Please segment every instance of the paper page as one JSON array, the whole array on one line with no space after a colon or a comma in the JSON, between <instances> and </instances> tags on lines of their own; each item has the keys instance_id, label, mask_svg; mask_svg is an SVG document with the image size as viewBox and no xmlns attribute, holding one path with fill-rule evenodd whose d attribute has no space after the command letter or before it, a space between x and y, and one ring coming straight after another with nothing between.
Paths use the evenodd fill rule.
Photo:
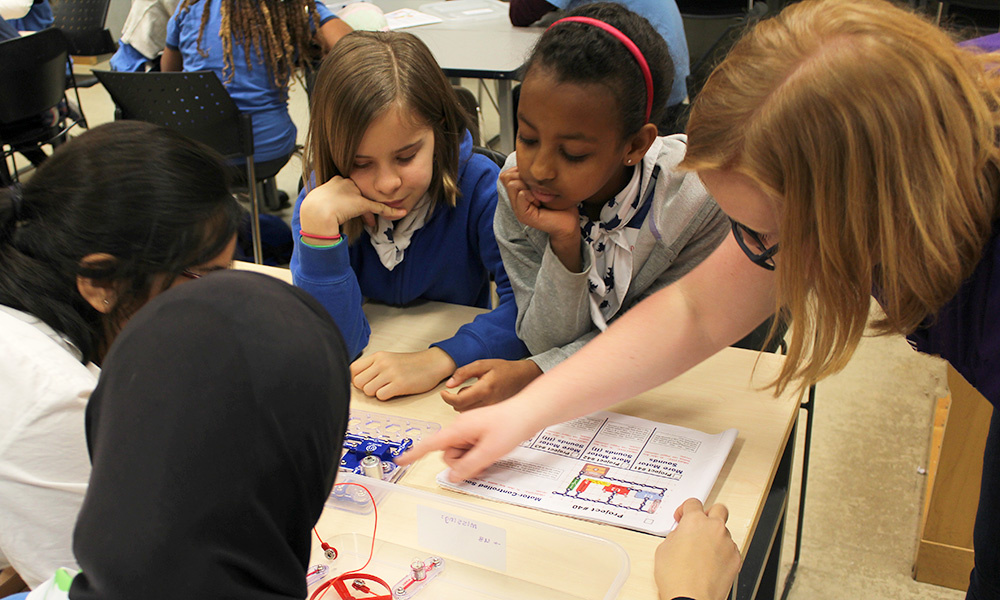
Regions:
<instances>
[{"instance_id":1,"label":"paper page","mask_svg":"<svg viewBox=\"0 0 1000 600\"><path fill-rule=\"evenodd\" d=\"M423 25L441 23L442 19L435 16L420 12L415 9L404 8L384 14L390 30L394 30Z\"/></svg>"},{"instance_id":2,"label":"paper page","mask_svg":"<svg viewBox=\"0 0 1000 600\"><path fill-rule=\"evenodd\" d=\"M446 488L500 501L665 536L674 526L673 512L686 498L695 497L705 502L736 439L737 430L730 429L715 435L629 416L602 411L547 428L525 442L476 478L453 484L447 480L447 470L437 476L438 483Z\"/></svg>"}]
</instances>

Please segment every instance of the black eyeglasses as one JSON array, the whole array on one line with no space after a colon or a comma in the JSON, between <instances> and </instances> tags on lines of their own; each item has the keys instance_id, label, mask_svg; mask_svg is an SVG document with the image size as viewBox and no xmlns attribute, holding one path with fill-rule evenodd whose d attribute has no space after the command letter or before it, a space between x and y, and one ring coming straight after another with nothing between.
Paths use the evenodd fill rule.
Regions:
<instances>
[{"instance_id":1,"label":"black eyeglasses","mask_svg":"<svg viewBox=\"0 0 1000 600\"><path fill-rule=\"evenodd\" d=\"M755 264L768 270L774 270L775 268L773 257L779 250L779 244L776 243L771 246L767 246L759 233L730 218L732 231L735 238L741 248L750 260Z\"/></svg>"}]
</instances>

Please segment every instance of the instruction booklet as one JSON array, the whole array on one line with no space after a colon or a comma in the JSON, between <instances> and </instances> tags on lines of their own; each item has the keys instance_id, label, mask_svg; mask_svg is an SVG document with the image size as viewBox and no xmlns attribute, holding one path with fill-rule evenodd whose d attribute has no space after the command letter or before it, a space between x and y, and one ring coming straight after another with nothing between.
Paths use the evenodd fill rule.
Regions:
<instances>
[{"instance_id":1,"label":"instruction booklet","mask_svg":"<svg viewBox=\"0 0 1000 600\"><path fill-rule=\"evenodd\" d=\"M614 413L602 411L544 429L476 477L454 485L447 478L447 470L437 476L438 484L445 488L490 499L664 536L674 527L673 511L686 499L696 497L704 502L711 491L739 432L733 428L714 435L694 430Z\"/></svg>"}]
</instances>

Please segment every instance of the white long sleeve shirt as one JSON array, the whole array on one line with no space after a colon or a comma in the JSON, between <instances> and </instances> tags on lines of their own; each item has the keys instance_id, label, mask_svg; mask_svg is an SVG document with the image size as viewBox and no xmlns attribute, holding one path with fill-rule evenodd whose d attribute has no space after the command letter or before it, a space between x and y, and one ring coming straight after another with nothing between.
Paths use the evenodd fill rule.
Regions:
<instances>
[{"instance_id":1,"label":"white long sleeve shirt","mask_svg":"<svg viewBox=\"0 0 1000 600\"><path fill-rule=\"evenodd\" d=\"M60 567L77 567L71 548L73 527L84 497L90 472L90 463L86 444L84 418L86 405L99 375L98 367L80 362L81 353L62 336L31 315L0 305L0 568L11 564L30 587L36 587Z\"/></svg>"},{"instance_id":2,"label":"white long sleeve shirt","mask_svg":"<svg viewBox=\"0 0 1000 600\"><path fill-rule=\"evenodd\" d=\"M24 17L30 10L33 4L33 0L0 0L0 16L5 20L19 19Z\"/></svg>"}]
</instances>

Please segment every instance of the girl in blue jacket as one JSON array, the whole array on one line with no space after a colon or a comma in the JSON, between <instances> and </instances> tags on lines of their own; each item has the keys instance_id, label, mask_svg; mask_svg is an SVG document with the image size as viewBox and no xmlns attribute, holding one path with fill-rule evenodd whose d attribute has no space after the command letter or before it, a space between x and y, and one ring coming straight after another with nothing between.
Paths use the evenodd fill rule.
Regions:
<instances>
[{"instance_id":1,"label":"girl in blue jacket","mask_svg":"<svg viewBox=\"0 0 1000 600\"><path fill-rule=\"evenodd\" d=\"M454 336L418 353L379 352L357 359L351 367L353 385L379 399L428 391L460 367L482 358L520 359L528 352L515 333L516 306L493 232L498 167L486 157L474 153L465 118L450 86L427 47L415 36L405 33L354 32L343 38L326 57L316 78L305 158L305 175L312 184L298 197L291 227L296 234L291 269L294 283L310 292L327 308L340 327L351 355L357 357L367 344L371 330L361 307L364 298L397 306L428 300L489 308L491 278L496 282L499 305L461 328Z\"/></svg>"}]
</instances>

